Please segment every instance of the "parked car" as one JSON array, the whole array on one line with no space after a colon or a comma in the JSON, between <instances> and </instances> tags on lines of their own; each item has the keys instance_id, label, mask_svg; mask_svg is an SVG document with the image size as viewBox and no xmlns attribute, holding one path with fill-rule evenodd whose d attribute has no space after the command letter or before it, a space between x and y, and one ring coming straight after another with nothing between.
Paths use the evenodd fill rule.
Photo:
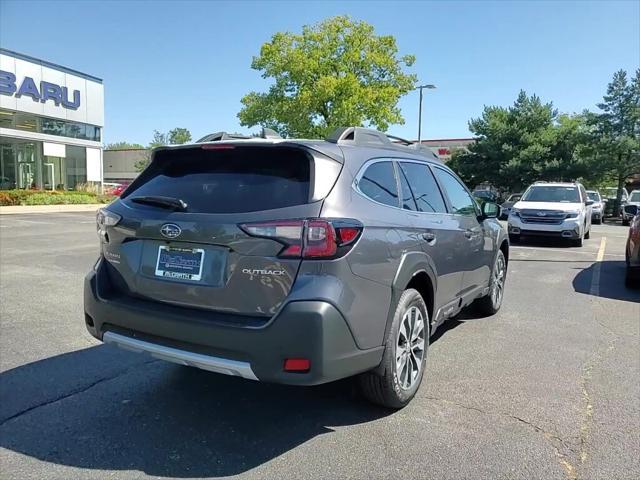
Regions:
<instances>
[{"instance_id":1,"label":"parked car","mask_svg":"<svg viewBox=\"0 0 640 480\"><path fill-rule=\"evenodd\" d=\"M478 199L479 199L481 203L487 202L497 203L498 198L497 194L492 191L488 190L474 190L473 192L473 196Z\"/></svg>"},{"instance_id":2,"label":"parked car","mask_svg":"<svg viewBox=\"0 0 640 480\"><path fill-rule=\"evenodd\" d=\"M629 195L628 191L624 187L622 190L622 194L620 204L617 210L615 210L615 202L617 197L617 193L618 189L615 187L607 187L600 190L605 204L605 217L616 217L621 215L624 205L627 203Z\"/></svg>"},{"instance_id":3,"label":"parked car","mask_svg":"<svg viewBox=\"0 0 640 480\"><path fill-rule=\"evenodd\" d=\"M391 409L405 406L415 394L423 378L430 336L448 319L470 304L485 315L497 312L502 304L509 254L508 236L497 220L498 206L486 202L481 211L463 182L428 149L419 145L397 145L381 132L354 127L339 129L326 140L283 140L265 131L262 138L239 139L220 134L207 142L155 148L150 164L119 198L96 215L101 256L85 280L85 326L96 339L179 363L252 380L298 385L315 385L355 375L366 397Z\"/></svg>"},{"instance_id":4,"label":"parked car","mask_svg":"<svg viewBox=\"0 0 640 480\"><path fill-rule=\"evenodd\" d=\"M539 182L530 186L525 192L520 200L512 208L508 220L508 230L511 241L516 242L523 236L540 236L564 238L572 241L575 246L583 246L583 240L589 238L591 225L591 208L593 201L588 198L585 188L580 183L553 183Z\"/></svg>"},{"instance_id":5,"label":"parked car","mask_svg":"<svg viewBox=\"0 0 640 480\"><path fill-rule=\"evenodd\" d=\"M602 199L599 192L591 190L590 189L587 193L588 198L593 202L592 207L591 221L595 224L601 224L603 220L604 216L604 206L605 204Z\"/></svg>"},{"instance_id":6,"label":"parked car","mask_svg":"<svg viewBox=\"0 0 640 480\"><path fill-rule=\"evenodd\" d=\"M626 284L629 286L638 286L640 283L640 212L632 220L628 235L626 246L626 252L625 256L626 260Z\"/></svg>"},{"instance_id":7,"label":"parked car","mask_svg":"<svg viewBox=\"0 0 640 480\"><path fill-rule=\"evenodd\" d=\"M501 204L501 210L500 219L505 220L507 219L514 204L520 200L522 196L522 193L514 193L509 196L506 201Z\"/></svg>"},{"instance_id":8,"label":"parked car","mask_svg":"<svg viewBox=\"0 0 640 480\"><path fill-rule=\"evenodd\" d=\"M629 196L627 202L623 205L622 212L622 224L626 226L630 224L631 221L638 212L640 208L640 190L633 190Z\"/></svg>"}]
</instances>

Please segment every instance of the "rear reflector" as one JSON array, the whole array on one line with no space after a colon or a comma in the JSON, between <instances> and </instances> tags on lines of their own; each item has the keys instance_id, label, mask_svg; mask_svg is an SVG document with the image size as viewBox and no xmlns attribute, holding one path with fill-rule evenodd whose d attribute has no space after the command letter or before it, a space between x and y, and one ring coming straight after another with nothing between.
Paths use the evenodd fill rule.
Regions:
<instances>
[{"instance_id":1,"label":"rear reflector","mask_svg":"<svg viewBox=\"0 0 640 480\"><path fill-rule=\"evenodd\" d=\"M285 359L284 366L284 371L291 372L308 372L310 369L310 360L301 358L289 358Z\"/></svg>"}]
</instances>

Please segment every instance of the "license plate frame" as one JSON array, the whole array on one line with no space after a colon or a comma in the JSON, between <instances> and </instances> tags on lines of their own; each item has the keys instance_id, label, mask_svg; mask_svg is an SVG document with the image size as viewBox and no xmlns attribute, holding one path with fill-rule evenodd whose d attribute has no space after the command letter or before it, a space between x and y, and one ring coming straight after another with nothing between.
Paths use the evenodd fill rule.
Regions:
<instances>
[{"instance_id":1,"label":"license plate frame","mask_svg":"<svg viewBox=\"0 0 640 480\"><path fill-rule=\"evenodd\" d=\"M205 253L204 249L200 248L180 247L174 247L167 245L159 245L155 271L155 276L165 279L174 280L180 280L198 282L202 280L202 275L204 263ZM166 258L163 261L163 253L169 253L199 255L199 265L195 266L189 265L183 261L181 265L177 260L171 265Z\"/></svg>"}]
</instances>

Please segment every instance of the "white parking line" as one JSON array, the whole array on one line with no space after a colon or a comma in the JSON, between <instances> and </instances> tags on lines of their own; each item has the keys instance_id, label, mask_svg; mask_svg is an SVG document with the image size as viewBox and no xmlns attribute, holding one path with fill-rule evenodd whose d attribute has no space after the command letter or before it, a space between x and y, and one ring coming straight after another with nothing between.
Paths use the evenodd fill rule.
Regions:
<instances>
[{"instance_id":1,"label":"white parking line","mask_svg":"<svg viewBox=\"0 0 640 480\"><path fill-rule=\"evenodd\" d=\"M602 237L600 247L597 256L596 262L593 267L593 272L591 286L590 290L590 294L594 296L599 296L600 282L600 273L602 260L604 259L606 246L606 237Z\"/></svg>"},{"instance_id":2,"label":"white parking line","mask_svg":"<svg viewBox=\"0 0 640 480\"><path fill-rule=\"evenodd\" d=\"M514 249L526 251L529 250L536 250L540 251L549 252L571 253L576 253L590 255L594 252L571 249L557 249L542 247L538 248L534 247L527 247L510 245L510 249Z\"/></svg>"}]
</instances>

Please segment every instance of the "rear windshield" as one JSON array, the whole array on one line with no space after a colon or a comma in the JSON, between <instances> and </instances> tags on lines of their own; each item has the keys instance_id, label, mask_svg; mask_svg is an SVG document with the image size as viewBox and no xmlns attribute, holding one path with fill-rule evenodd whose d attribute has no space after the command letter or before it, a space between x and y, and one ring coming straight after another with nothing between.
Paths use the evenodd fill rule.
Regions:
<instances>
[{"instance_id":1,"label":"rear windshield","mask_svg":"<svg viewBox=\"0 0 640 480\"><path fill-rule=\"evenodd\" d=\"M580 203L580 197L578 187L550 186L533 186L525 193L522 199L523 201L532 202L550 202L573 203Z\"/></svg>"},{"instance_id":2,"label":"rear windshield","mask_svg":"<svg viewBox=\"0 0 640 480\"><path fill-rule=\"evenodd\" d=\"M310 157L301 150L283 147L248 147L244 146L231 149L215 150L205 150L199 147L186 149L164 150L157 152L153 164L139 176L126 193L127 200L139 196L160 196L180 199L187 204L187 212L198 213L235 213L268 210L309 203Z\"/></svg>"}]
</instances>

